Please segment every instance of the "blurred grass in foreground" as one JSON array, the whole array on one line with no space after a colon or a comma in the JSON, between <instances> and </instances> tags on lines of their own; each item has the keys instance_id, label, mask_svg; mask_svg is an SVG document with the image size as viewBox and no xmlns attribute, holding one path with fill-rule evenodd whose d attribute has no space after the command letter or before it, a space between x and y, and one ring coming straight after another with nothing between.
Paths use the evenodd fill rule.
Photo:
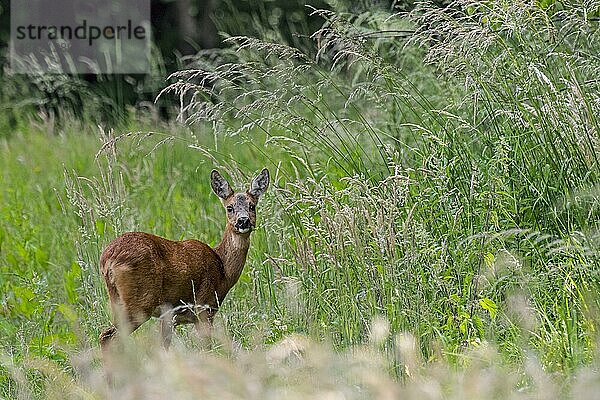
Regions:
<instances>
[{"instance_id":1,"label":"blurred grass in foreground","mask_svg":"<svg viewBox=\"0 0 600 400\"><path fill-rule=\"evenodd\" d=\"M36 357L26 358L18 368L4 355L2 360L13 382L12 390L19 399L33 398L36 387L32 387L31 376L44 381L44 399L161 399L165 398L190 399L237 399L250 398L273 399L469 399L545 399L570 398L583 400L596 398L600 382L595 366L579 368L568 381L544 370L538 358L531 353L526 354L521 363L505 365L492 345L485 344L463 353L458 364L451 365L441 361L427 362L422 358L415 338L409 334L391 335L397 347L392 357L402 365L402 378L399 382L389 370L390 354L381 350L383 343L390 339L389 325L384 319L375 319L370 327L370 335L365 344L336 352L327 342L317 342L303 335L289 335L274 345L243 349L222 331L218 324L211 347L178 343L168 352L161 349L157 335L138 334L126 340L112 359L112 384L107 385L103 371L98 367L98 350L79 351L71 355L72 371L66 372L48 359Z\"/></svg>"}]
</instances>

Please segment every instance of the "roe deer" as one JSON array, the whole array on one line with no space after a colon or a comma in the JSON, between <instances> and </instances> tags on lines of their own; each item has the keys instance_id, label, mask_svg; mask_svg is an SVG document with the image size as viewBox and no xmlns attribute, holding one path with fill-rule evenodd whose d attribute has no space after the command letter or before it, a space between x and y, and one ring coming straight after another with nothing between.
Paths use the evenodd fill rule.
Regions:
<instances>
[{"instance_id":1,"label":"roe deer","mask_svg":"<svg viewBox=\"0 0 600 400\"><path fill-rule=\"evenodd\" d=\"M222 240L214 249L196 240L174 241L142 232L128 232L117 238L106 247L100 258L100 270L106 282L115 325L105 330L99 337L101 347L104 351L118 330L128 335L152 317L161 317L160 328L164 347L169 348L174 325L194 322L200 334L209 329L216 311L228 292L239 278L245 263L250 241L250 234L256 223L256 202L269 186L269 172L264 168L261 173L253 179L249 190L244 193L234 193L229 184L215 169L211 173L211 185L214 192L221 199L227 215L227 222Z\"/></svg>"}]
</instances>

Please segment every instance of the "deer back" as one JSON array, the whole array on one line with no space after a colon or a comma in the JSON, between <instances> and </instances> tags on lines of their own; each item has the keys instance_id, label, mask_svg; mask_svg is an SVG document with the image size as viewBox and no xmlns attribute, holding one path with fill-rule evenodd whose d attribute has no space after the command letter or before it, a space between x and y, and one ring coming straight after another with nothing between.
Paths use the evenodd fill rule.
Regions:
<instances>
[{"instance_id":1,"label":"deer back","mask_svg":"<svg viewBox=\"0 0 600 400\"><path fill-rule=\"evenodd\" d=\"M221 260L209 246L196 240L172 241L150 234L139 232L131 232L123 235L113 241L103 252L100 261L101 272L105 279L111 299L118 300L120 306L125 308L128 313L133 311L143 314L152 314L158 306L169 304L175 306L185 303L207 304L216 307L218 290L225 278Z\"/></svg>"}]
</instances>

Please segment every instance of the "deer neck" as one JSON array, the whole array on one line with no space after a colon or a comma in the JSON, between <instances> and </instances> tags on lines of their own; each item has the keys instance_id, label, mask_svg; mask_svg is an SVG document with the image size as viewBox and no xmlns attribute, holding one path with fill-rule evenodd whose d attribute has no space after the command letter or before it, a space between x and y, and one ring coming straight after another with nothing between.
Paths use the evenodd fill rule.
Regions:
<instances>
[{"instance_id":1,"label":"deer neck","mask_svg":"<svg viewBox=\"0 0 600 400\"><path fill-rule=\"evenodd\" d=\"M225 230L225 232L221 241L214 249L214 250L221 260L223 264L227 289L231 288L238 280L244 267L250 243L250 234L240 234L234 233L233 228L228 224Z\"/></svg>"}]
</instances>

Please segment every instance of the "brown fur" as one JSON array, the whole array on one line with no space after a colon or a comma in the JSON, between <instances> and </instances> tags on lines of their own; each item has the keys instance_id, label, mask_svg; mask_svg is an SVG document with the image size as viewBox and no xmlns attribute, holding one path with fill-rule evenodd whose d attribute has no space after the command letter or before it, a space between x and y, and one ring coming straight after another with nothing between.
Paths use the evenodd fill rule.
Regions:
<instances>
[{"instance_id":1,"label":"brown fur","mask_svg":"<svg viewBox=\"0 0 600 400\"><path fill-rule=\"evenodd\" d=\"M198 240L173 241L144 232L128 232L117 238L106 247L100 258L100 271L106 283L113 315L122 317L123 325L116 319L116 325L105 330L100 336L100 345L104 350L119 331L131 332L153 316L161 316L161 329L165 347L169 346L173 325L194 322L201 333L206 323L210 324L215 313L229 291L237 281L243 269L250 243L250 233L256 222L255 206L259 196L265 191L268 185L268 173L265 169L252 183L250 192L234 194L229 185L215 170L211 175L213 190L220 196L227 211L227 222L222 241L213 249ZM173 311L175 307L183 305L208 306L194 310L188 309ZM238 226L244 218L246 225ZM249 224L249 230L242 229Z\"/></svg>"}]
</instances>

